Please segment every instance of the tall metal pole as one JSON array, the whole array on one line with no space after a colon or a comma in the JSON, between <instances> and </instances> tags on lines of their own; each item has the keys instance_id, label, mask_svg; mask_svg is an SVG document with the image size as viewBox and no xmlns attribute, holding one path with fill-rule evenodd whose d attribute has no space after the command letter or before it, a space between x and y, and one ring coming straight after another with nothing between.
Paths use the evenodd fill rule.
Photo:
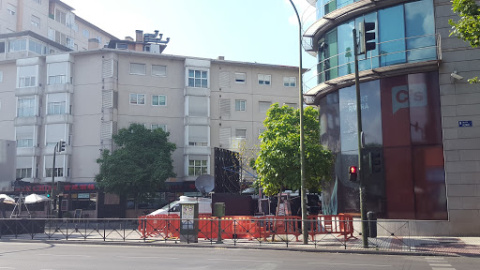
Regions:
<instances>
[{"instance_id":1,"label":"tall metal pole","mask_svg":"<svg viewBox=\"0 0 480 270\"><path fill-rule=\"evenodd\" d=\"M364 201L363 171L362 168L363 132L362 126L361 105L361 101L359 79L358 57L357 36L356 30L354 27L353 32L354 50L355 78L356 100L357 121L358 153L358 166L359 196L360 204L362 235L363 248L368 248L368 243L367 226Z\"/></svg>"},{"instance_id":2,"label":"tall metal pole","mask_svg":"<svg viewBox=\"0 0 480 270\"><path fill-rule=\"evenodd\" d=\"M300 120L300 156L301 178L301 199L302 221L302 232L303 244L308 244L308 230L306 225L307 213L306 191L305 190L306 183L305 174L305 165L304 132L304 128L303 97L303 92L302 55L302 30L300 17L296 8L292 1L293 0L289 0L294 10L297 17L299 29L299 98Z\"/></svg>"},{"instance_id":3,"label":"tall metal pole","mask_svg":"<svg viewBox=\"0 0 480 270\"><path fill-rule=\"evenodd\" d=\"M52 173L52 177L50 195L50 200L51 198L50 207L50 213L51 217L53 215L54 203L54 185L55 173L56 155L57 150L58 152L59 142L57 142L54 148L53 158Z\"/></svg>"}]
</instances>

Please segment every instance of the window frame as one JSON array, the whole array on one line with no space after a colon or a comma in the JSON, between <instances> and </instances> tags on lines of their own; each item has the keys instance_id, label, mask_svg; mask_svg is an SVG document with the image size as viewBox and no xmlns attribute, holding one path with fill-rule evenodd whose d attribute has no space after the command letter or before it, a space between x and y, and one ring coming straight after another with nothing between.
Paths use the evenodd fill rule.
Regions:
<instances>
[{"instance_id":1,"label":"window frame","mask_svg":"<svg viewBox=\"0 0 480 270\"><path fill-rule=\"evenodd\" d=\"M167 75L167 66L165 65L152 65L151 67L152 71L151 69L151 75L155 77L166 77ZM155 73L154 72L154 67L162 67L164 68L164 72L163 74Z\"/></svg>"},{"instance_id":2,"label":"window frame","mask_svg":"<svg viewBox=\"0 0 480 270\"><path fill-rule=\"evenodd\" d=\"M284 77L283 80L283 85L286 87L296 87L296 77ZM293 85L292 83L293 80Z\"/></svg>"},{"instance_id":3,"label":"window frame","mask_svg":"<svg viewBox=\"0 0 480 270\"><path fill-rule=\"evenodd\" d=\"M188 173L187 171L188 176L199 176L208 173L208 160L204 159L189 159L188 166ZM197 174L197 170L200 170L200 174ZM197 164L198 161L201 164ZM192 163L193 160L193 165Z\"/></svg>"},{"instance_id":4,"label":"window frame","mask_svg":"<svg viewBox=\"0 0 480 270\"><path fill-rule=\"evenodd\" d=\"M235 102L235 111L240 112L246 112L246 105L247 101L244 99L236 99Z\"/></svg>"},{"instance_id":5,"label":"window frame","mask_svg":"<svg viewBox=\"0 0 480 270\"><path fill-rule=\"evenodd\" d=\"M162 107L167 106L167 96L165 95L152 95L152 100L151 105L154 106L158 106ZM159 99L161 97L165 98L164 99L164 104L160 104ZM154 104L155 96L157 99L157 104Z\"/></svg>"},{"instance_id":6,"label":"window frame","mask_svg":"<svg viewBox=\"0 0 480 270\"><path fill-rule=\"evenodd\" d=\"M130 63L129 70L129 74L132 75L144 75L142 76L146 75L146 64L142 63ZM133 65L143 66L143 73L137 73L132 71L132 66L135 66Z\"/></svg>"},{"instance_id":7,"label":"window frame","mask_svg":"<svg viewBox=\"0 0 480 270\"><path fill-rule=\"evenodd\" d=\"M247 77L245 72L235 72L234 77L235 75L235 83L240 84L245 84L246 82ZM243 80L242 78L243 76Z\"/></svg>"},{"instance_id":8,"label":"window frame","mask_svg":"<svg viewBox=\"0 0 480 270\"><path fill-rule=\"evenodd\" d=\"M145 105L146 103L146 96L145 94L131 93L129 95L129 104L132 105ZM139 103L139 96L143 96L143 103ZM131 102L133 101L132 98L133 95L135 95L135 102Z\"/></svg>"},{"instance_id":9,"label":"window frame","mask_svg":"<svg viewBox=\"0 0 480 270\"><path fill-rule=\"evenodd\" d=\"M209 71L205 69L201 69L189 68L187 70L187 85L188 87L199 88L209 88ZM197 73L199 73L200 77L198 79L197 77ZM191 76L191 72L193 73L193 77ZM197 82L199 82L199 85L197 85ZM204 82L206 83L204 85L203 81Z\"/></svg>"},{"instance_id":10,"label":"window frame","mask_svg":"<svg viewBox=\"0 0 480 270\"><path fill-rule=\"evenodd\" d=\"M271 86L272 84L272 75L266 74L258 74L258 84L261 85Z\"/></svg>"}]
</instances>

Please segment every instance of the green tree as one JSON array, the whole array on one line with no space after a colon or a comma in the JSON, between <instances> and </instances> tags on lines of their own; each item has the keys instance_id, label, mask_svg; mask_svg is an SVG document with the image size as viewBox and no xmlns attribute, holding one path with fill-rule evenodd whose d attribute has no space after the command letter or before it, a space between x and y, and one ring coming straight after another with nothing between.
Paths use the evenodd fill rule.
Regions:
<instances>
[{"instance_id":1,"label":"green tree","mask_svg":"<svg viewBox=\"0 0 480 270\"><path fill-rule=\"evenodd\" d=\"M475 0L452 0L452 10L459 16L459 20L457 21L450 19L448 23L452 26L452 30L449 36L455 35L461 39L465 41L469 42L470 46L474 48L480 46L480 6L476 4ZM478 83L479 81L478 77L467 80L471 83Z\"/></svg>"},{"instance_id":2,"label":"green tree","mask_svg":"<svg viewBox=\"0 0 480 270\"><path fill-rule=\"evenodd\" d=\"M119 148L111 153L107 150L103 151L101 158L97 159L97 163L100 164L100 173L96 175L95 179L99 186L106 192L126 196L133 196L136 206L138 201L149 197L163 186L167 178L176 176L174 175L171 154L176 148L175 144L168 142L169 133L159 129L150 130L139 124L131 124L129 128L121 129L118 134L113 136L114 143Z\"/></svg>"},{"instance_id":3,"label":"green tree","mask_svg":"<svg viewBox=\"0 0 480 270\"><path fill-rule=\"evenodd\" d=\"M300 117L300 110L285 105L281 107L277 104L273 104L267 112L267 117L264 122L266 129L260 136L261 141L259 153L254 163L254 166L258 174L259 184L267 195L273 195L285 189L297 190L301 188L300 147L300 129L299 125ZM324 181L330 180L333 163L333 156L331 151L324 149L319 142L319 132L318 111L311 107L306 107L304 111L304 120L305 170L306 188L311 192L317 192L321 190L321 186Z\"/></svg>"}]
</instances>

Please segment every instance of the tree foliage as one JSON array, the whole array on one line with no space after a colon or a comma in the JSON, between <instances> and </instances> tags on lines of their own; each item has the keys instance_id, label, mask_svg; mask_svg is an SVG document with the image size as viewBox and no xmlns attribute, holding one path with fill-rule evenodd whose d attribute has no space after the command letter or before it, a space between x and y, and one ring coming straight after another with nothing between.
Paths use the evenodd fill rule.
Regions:
<instances>
[{"instance_id":1,"label":"tree foliage","mask_svg":"<svg viewBox=\"0 0 480 270\"><path fill-rule=\"evenodd\" d=\"M101 158L97 159L97 163L100 164L100 173L94 178L98 184L105 192L114 193L120 195L131 195L137 201L149 196L163 186L166 179L175 176L173 169L173 162L171 156L172 152L176 149L176 145L168 141L169 133L159 129L150 130L139 124L132 124L129 128L121 129L118 134L113 136L113 140L119 148L111 153L107 149L102 152Z\"/></svg>"},{"instance_id":2,"label":"tree foliage","mask_svg":"<svg viewBox=\"0 0 480 270\"><path fill-rule=\"evenodd\" d=\"M452 0L452 10L459 16L459 20L457 21L450 19L449 24L453 27L450 35L455 35L461 39L465 41L469 42L470 46L474 48L480 46L480 6L476 4L475 0ZM471 83L479 83L478 77L467 80Z\"/></svg>"},{"instance_id":3,"label":"tree foliage","mask_svg":"<svg viewBox=\"0 0 480 270\"><path fill-rule=\"evenodd\" d=\"M267 112L267 117L264 122L266 129L260 136L261 141L260 150L254 164L258 177L259 184L267 195L273 195L285 189L297 190L301 188L300 147L300 110L285 105L281 107L277 104L273 104ZM319 142L319 132L318 111L311 107L306 107L304 111L304 120L305 170L306 188L311 192L321 191L322 182L330 180L333 163L333 156L331 151L324 149Z\"/></svg>"}]
</instances>

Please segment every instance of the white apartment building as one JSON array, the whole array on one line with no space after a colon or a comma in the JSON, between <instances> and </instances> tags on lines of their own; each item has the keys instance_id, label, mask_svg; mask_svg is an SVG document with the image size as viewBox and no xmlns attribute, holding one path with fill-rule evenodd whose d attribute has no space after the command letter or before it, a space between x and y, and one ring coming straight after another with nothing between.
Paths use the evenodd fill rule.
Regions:
<instances>
[{"instance_id":1,"label":"white apartment building","mask_svg":"<svg viewBox=\"0 0 480 270\"><path fill-rule=\"evenodd\" d=\"M128 127L132 123L140 123L149 128L163 128L170 133L170 141L178 146L173 155L176 178L169 181L192 183L201 174L213 174L213 152L214 146L237 151L240 141L249 150L259 143L258 136L262 129L266 111L272 103L286 104L296 107L298 103L298 68L212 59L205 59L103 48L94 50L21 57L13 60L7 51L0 62L0 104L0 139L17 141L17 177L34 184L37 192L47 191L54 173L55 182L62 182L64 191L70 194L70 204L79 207L83 204L71 202L97 196L93 177L100 171L96 159L100 157L102 149L113 149L112 136L119 129ZM66 151L56 155L55 168L53 172L53 148L60 139L67 142ZM73 210L71 206L65 202L65 210ZM92 209L91 217L97 215Z\"/></svg>"}]
</instances>

